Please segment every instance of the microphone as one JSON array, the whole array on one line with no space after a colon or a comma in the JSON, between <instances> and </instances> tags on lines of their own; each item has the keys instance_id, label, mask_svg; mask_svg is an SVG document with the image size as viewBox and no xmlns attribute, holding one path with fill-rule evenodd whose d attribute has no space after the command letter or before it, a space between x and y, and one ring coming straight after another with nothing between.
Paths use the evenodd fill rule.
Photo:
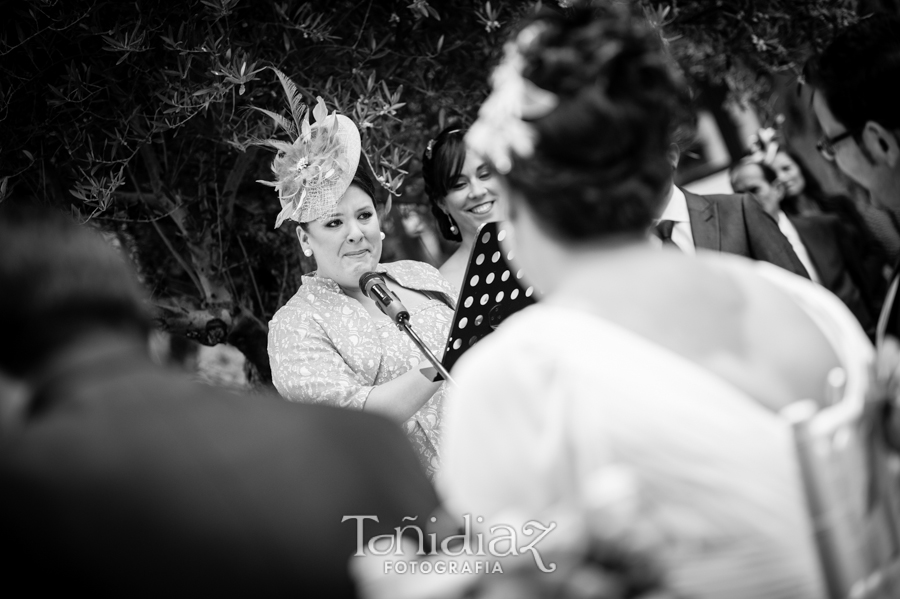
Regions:
<instances>
[{"instance_id":1,"label":"microphone","mask_svg":"<svg viewBox=\"0 0 900 599\"><path fill-rule=\"evenodd\" d=\"M373 271L364 273L359 280L359 288L364 294L375 302L379 309L393 321L399 325L401 321L407 321L409 318L409 313L400 301L398 297L388 288L385 280L382 274Z\"/></svg>"},{"instance_id":2,"label":"microphone","mask_svg":"<svg viewBox=\"0 0 900 599\"><path fill-rule=\"evenodd\" d=\"M388 287L383 275L378 272L371 271L363 274L359 280L359 287L363 294L375 302L379 309L393 321L401 331L405 332L414 344L431 363L438 374L450 383L455 384L448 371L414 330L410 322L410 314L397 297ZM432 383L435 379L431 378L425 375Z\"/></svg>"}]
</instances>

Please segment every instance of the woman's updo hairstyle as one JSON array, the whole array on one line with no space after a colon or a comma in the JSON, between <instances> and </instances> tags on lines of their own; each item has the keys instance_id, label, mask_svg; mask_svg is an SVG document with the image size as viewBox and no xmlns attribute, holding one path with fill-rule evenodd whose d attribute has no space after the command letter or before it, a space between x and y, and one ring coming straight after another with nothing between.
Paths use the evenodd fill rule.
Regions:
<instances>
[{"instance_id":1,"label":"woman's updo hairstyle","mask_svg":"<svg viewBox=\"0 0 900 599\"><path fill-rule=\"evenodd\" d=\"M523 25L540 24L538 36L521 51L524 59L523 76L542 89L557 95L558 103L553 111L530 122L537 134L533 156L524 159L514 154L508 179L512 187L523 194L527 203L551 233L572 241L584 241L606 234L643 233L659 214L673 173L667 155L672 128L683 92L679 77L670 67L659 33L623 6L610 3L600 8L576 7L564 13L545 11Z\"/></svg>"},{"instance_id":2,"label":"woman's updo hairstyle","mask_svg":"<svg viewBox=\"0 0 900 599\"><path fill-rule=\"evenodd\" d=\"M448 194L451 188L460 175L465 162L466 150L464 139L466 131L460 123L452 123L446 127L427 145L422 158L422 171L426 194L430 200L432 212L438 224L439 230L444 238L453 241L461 241L461 236L457 226L455 234L451 228L456 225L452 218L441 209L440 203Z\"/></svg>"}]
</instances>

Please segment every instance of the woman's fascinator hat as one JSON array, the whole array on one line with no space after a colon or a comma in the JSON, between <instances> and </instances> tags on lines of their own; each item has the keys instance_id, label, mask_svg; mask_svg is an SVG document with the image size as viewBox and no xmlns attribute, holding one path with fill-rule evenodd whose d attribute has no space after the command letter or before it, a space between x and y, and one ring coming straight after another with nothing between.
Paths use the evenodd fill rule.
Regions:
<instances>
[{"instance_id":1,"label":"woman's fascinator hat","mask_svg":"<svg viewBox=\"0 0 900 599\"><path fill-rule=\"evenodd\" d=\"M273 118L276 124L294 138L293 143L269 138L262 144L275 148L278 152L272 164L275 181L258 181L277 189L282 208L276 219L275 229L287 219L302 223L311 222L331 212L349 187L358 168L361 151L360 134L355 124L348 118L335 112L329 114L323 99L319 96L312 112L316 121L311 125L309 121L309 110L302 100L295 84L279 70L273 69L281 82L290 108L291 118L264 109L253 107Z\"/></svg>"},{"instance_id":2,"label":"woman's fascinator hat","mask_svg":"<svg viewBox=\"0 0 900 599\"><path fill-rule=\"evenodd\" d=\"M491 75L492 92L479 110L478 118L466 135L466 142L469 147L487 157L501 174L507 174L512 166L512 155L527 159L533 154L537 133L528 121L543 117L555 109L560 101L555 94L539 87L522 75L527 62L523 54L545 30L545 24L535 23L525 28L513 39L504 45L504 58Z\"/></svg>"}]
</instances>

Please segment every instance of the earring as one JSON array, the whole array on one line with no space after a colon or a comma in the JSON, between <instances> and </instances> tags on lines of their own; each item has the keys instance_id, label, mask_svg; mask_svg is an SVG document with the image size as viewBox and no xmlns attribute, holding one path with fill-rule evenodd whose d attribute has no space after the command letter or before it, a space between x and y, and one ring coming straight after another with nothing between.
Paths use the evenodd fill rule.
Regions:
<instances>
[{"instance_id":1,"label":"earring","mask_svg":"<svg viewBox=\"0 0 900 599\"><path fill-rule=\"evenodd\" d=\"M383 240L386 238L386 234L382 231L380 233L380 239Z\"/></svg>"},{"instance_id":2,"label":"earring","mask_svg":"<svg viewBox=\"0 0 900 599\"><path fill-rule=\"evenodd\" d=\"M313 254L312 250L307 248L303 250L303 254L307 257L311 257Z\"/></svg>"},{"instance_id":3,"label":"earring","mask_svg":"<svg viewBox=\"0 0 900 599\"><path fill-rule=\"evenodd\" d=\"M441 207L441 211L449 224L449 230L452 235L456 235L460 232L453 218L448 213L445 208Z\"/></svg>"}]
</instances>

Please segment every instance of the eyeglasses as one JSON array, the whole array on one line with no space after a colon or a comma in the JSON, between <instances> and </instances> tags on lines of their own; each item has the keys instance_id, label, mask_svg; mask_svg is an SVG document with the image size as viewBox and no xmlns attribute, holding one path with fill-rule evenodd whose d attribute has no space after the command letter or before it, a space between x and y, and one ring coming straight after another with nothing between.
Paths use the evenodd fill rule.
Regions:
<instances>
[{"instance_id":1,"label":"eyeglasses","mask_svg":"<svg viewBox=\"0 0 900 599\"><path fill-rule=\"evenodd\" d=\"M842 141L853 136L857 133L858 129L854 128L846 131L833 137L824 136L817 142L816 146L818 150L825 159L829 161L834 161L836 156L836 145Z\"/></svg>"}]
</instances>

